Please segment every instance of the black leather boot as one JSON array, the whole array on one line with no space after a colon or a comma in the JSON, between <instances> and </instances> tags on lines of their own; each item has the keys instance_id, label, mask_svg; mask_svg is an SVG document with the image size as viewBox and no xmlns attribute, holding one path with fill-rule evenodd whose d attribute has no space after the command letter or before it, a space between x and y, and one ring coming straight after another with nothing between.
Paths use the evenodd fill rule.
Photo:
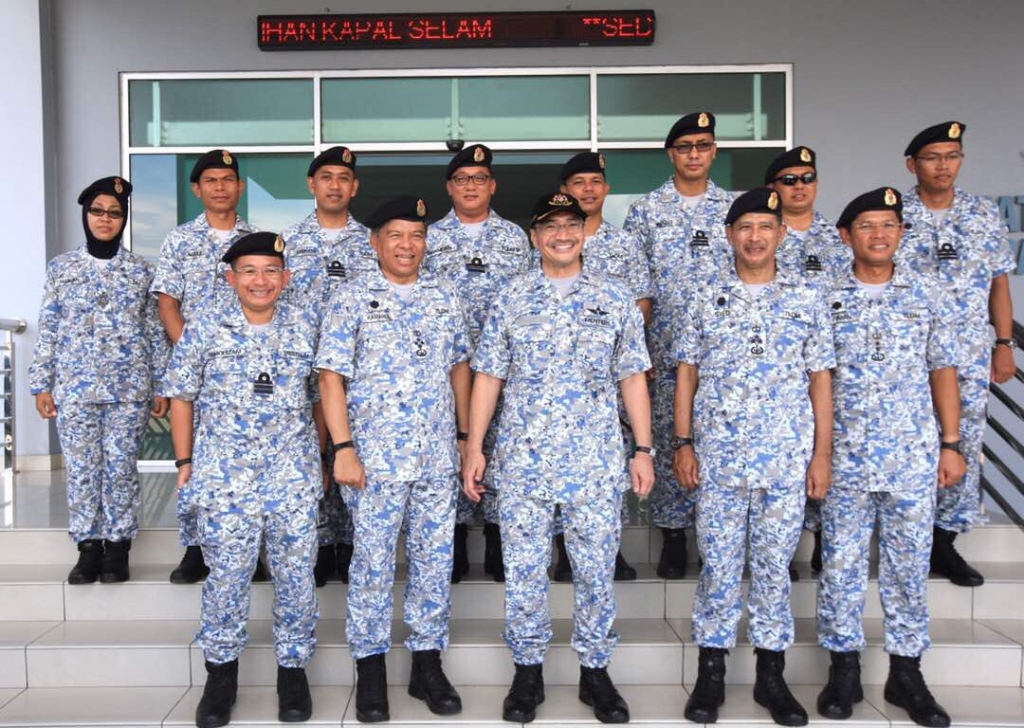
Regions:
<instances>
[{"instance_id":1,"label":"black leather boot","mask_svg":"<svg viewBox=\"0 0 1024 728\"><path fill-rule=\"evenodd\" d=\"M131 545L131 540L126 540L115 542L104 540L102 567L99 579L102 583L118 583L128 581L130 576L128 558Z\"/></svg>"},{"instance_id":2,"label":"black leather boot","mask_svg":"<svg viewBox=\"0 0 1024 728\"><path fill-rule=\"evenodd\" d=\"M934 527L933 534L933 543L930 561L930 571L934 574L948 578L954 585L969 587L981 586L984 582L983 575L967 563L955 548L954 543L957 533Z\"/></svg>"},{"instance_id":3,"label":"black leather boot","mask_svg":"<svg viewBox=\"0 0 1024 728\"><path fill-rule=\"evenodd\" d=\"M950 725L951 719L949 715L937 702L929 690L920 671L920 657L909 657L890 655L890 670L884 689L884 697L887 702L907 710L910 717L916 724L932 728L944 728Z\"/></svg>"},{"instance_id":4,"label":"black leather boot","mask_svg":"<svg viewBox=\"0 0 1024 728\"><path fill-rule=\"evenodd\" d=\"M188 584L195 583L209 575L209 569L205 563L201 549L198 545L188 546L177 568L173 570L170 576L170 582L174 584Z\"/></svg>"},{"instance_id":5,"label":"black leather boot","mask_svg":"<svg viewBox=\"0 0 1024 728\"><path fill-rule=\"evenodd\" d=\"M805 726L808 722L808 716L805 710L791 693L783 676L785 665L785 652L755 648L756 658L756 680L753 693L754 698L757 703L769 709L772 718L775 723L785 726Z\"/></svg>"},{"instance_id":6,"label":"black leather boot","mask_svg":"<svg viewBox=\"0 0 1024 728\"><path fill-rule=\"evenodd\" d=\"M444 673L439 650L412 651L412 668L408 692L410 696L425 701L429 710L436 715L452 715L461 712L462 708L461 698Z\"/></svg>"},{"instance_id":7,"label":"black leather boot","mask_svg":"<svg viewBox=\"0 0 1024 728\"><path fill-rule=\"evenodd\" d=\"M337 570L344 584L349 584L349 570L353 553L353 544L339 543L337 547L337 561L338 565Z\"/></svg>"},{"instance_id":8,"label":"black leather boot","mask_svg":"<svg viewBox=\"0 0 1024 728\"><path fill-rule=\"evenodd\" d=\"M319 546L317 553L317 559L314 568L314 575L315 583L318 588L325 586L330 576L334 575L337 570L337 566L336 549L334 544L328 544Z\"/></svg>"},{"instance_id":9,"label":"black leather boot","mask_svg":"<svg viewBox=\"0 0 1024 728\"><path fill-rule=\"evenodd\" d=\"M277 673L277 689L279 708L279 722L303 722L308 720L312 713L312 703L310 689L304 668L287 668L279 665Z\"/></svg>"},{"instance_id":10,"label":"black leather boot","mask_svg":"<svg viewBox=\"0 0 1024 728\"><path fill-rule=\"evenodd\" d=\"M526 723L531 722L535 719L537 706L543 703L545 698L542 668L542 664L530 665L523 665L515 664L515 673L511 687L503 702L503 720L513 722Z\"/></svg>"},{"instance_id":11,"label":"black leather boot","mask_svg":"<svg viewBox=\"0 0 1024 728\"><path fill-rule=\"evenodd\" d=\"M860 676L859 653L855 651L847 652L830 651L831 663L828 682L819 695L817 701L818 714L830 719L843 720L852 716L853 704L863 701L863 692Z\"/></svg>"},{"instance_id":12,"label":"black leather boot","mask_svg":"<svg viewBox=\"0 0 1024 728\"><path fill-rule=\"evenodd\" d=\"M657 568L657 576L666 579L681 579L685 576L687 556L685 529L673 529L661 528L664 540Z\"/></svg>"},{"instance_id":13,"label":"black leather boot","mask_svg":"<svg viewBox=\"0 0 1024 728\"><path fill-rule=\"evenodd\" d=\"M609 676L606 668L588 668L580 665L579 697L580 701L593 708L595 717L602 723L627 723L630 718L628 706L615 687Z\"/></svg>"},{"instance_id":14,"label":"black leather boot","mask_svg":"<svg viewBox=\"0 0 1024 728\"><path fill-rule=\"evenodd\" d=\"M357 673L356 696L356 709L357 719L361 722L378 722L390 720L387 692L387 680L385 658L385 654L375 654L356 661Z\"/></svg>"},{"instance_id":15,"label":"black leather boot","mask_svg":"<svg viewBox=\"0 0 1024 728\"><path fill-rule=\"evenodd\" d=\"M456 524L454 531L453 550L453 565L451 579L451 583L459 583L464 575L469 572L468 548L467 544L468 536L468 526L464 524Z\"/></svg>"},{"instance_id":16,"label":"black leather boot","mask_svg":"<svg viewBox=\"0 0 1024 728\"><path fill-rule=\"evenodd\" d=\"M268 581L268 573L262 558L258 557L256 566L253 573L251 581L254 583L260 583Z\"/></svg>"},{"instance_id":17,"label":"black leather boot","mask_svg":"<svg viewBox=\"0 0 1024 728\"><path fill-rule=\"evenodd\" d=\"M206 662L207 679L201 699L196 709L196 724L198 728L218 728L230 723L231 709L237 700L237 683L238 663L237 659L220 665Z\"/></svg>"},{"instance_id":18,"label":"black leather boot","mask_svg":"<svg viewBox=\"0 0 1024 728\"><path fill-rule=\"evenodd\" d=\"M485 547L484 571L493 577L495 582L505 582L505 576L500 529L498 524L484 523Z\"/></svg>"},{"instance_id":19,"label":"black leather boot","mask_svg":"<svg viewBox=\"0 0 1024 728\"><path fill-rule=\"evenodd\" d=\"M635 568L630 565L623 557L621 550L619 550L616 555L614 578L615 581L632 581L637 579L637 572Z\"/></svg>"},{"instance_id":20,"label":"black leather boot","mask_svg":"<svg viewBox=\"0 0 1024 728\"><path fill-rule=\"evenodd\" d=\"M725 697L724 679L726 671L725 658L729 651L723 648L699 647L698 674L694 689L687 701L683 715L689 720L696 723L716 723L718 715L718 708L724 703Z\"/></svg>"},{"instance_id":21,"label":"black leather boot","mask_svg":"<svg viewBox=\"0 0 1024 728\"><path fill-rule=\"evenodd\" d=\"M564 534L555 535L555 540L557 555L557 561L554 570L554 581L563 583L572 581L572 567L566 550Z\"/></svg>"},{"instance_id":22,"label":"black leather boot","mask_svg":"<svg viewBox=\"0 0 1024 728\"><path fill-rule=\"evenodd\" d=\"M98 539L83 540L77 544L79 555L77 562L68 575L68 583L74 585L86 584L95 582L101 573L104 553L103 541Z\"/></svg>"},{"instance_id":23,"label":"black leather boot","mask_svg":"<svg viewBox=\"0 0 1024 728\"><path fill-rule=\"evenodd\" d=\"M820 528L813 533L814 544L811 559L811 567L814 573L820 573L822 570L822 531Z\"/></svg>"}]
</instances>

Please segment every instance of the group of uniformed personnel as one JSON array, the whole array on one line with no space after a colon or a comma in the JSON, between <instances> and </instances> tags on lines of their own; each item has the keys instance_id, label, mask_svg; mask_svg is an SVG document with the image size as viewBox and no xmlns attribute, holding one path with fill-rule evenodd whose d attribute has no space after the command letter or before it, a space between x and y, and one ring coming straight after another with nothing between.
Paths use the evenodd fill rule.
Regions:
<instances>
[{"instance_id":1,"label":"group of uniformed personnel","mask_svg":"<svg viewBox=\"0 0 1024 728\"><path fill-rule=\"evenodd\" d=\"M778 155L765 172L765 186L734 197L708 178L717 151L714 114L703 110L678 119L664 141L673 177L630 207L623 231L602 218L608 184L603 154L584 152L566 161L557 189L536 201L527 233L491 209L496 187L491 149L477 143L457 152L444 173L454 209L432 225L423 199L403 196L384 203L360 225L348 211L360 185L353 151L334 146L314 158L306 176L315 211L280 234L255 231L235 213L244 185L231 152L215 149L198 159L189 180L205 211L167 236L156 269L120 246L132 185L117 176L97 180L80 195L87 244L50 262L31 381L39 412L56 420L68 471L69 531L80 552L69 583L126 581L140 498L136 464L149 415L171 414L183 556L170 581L187 584L204 578L199 641L209 674L195 719L200 728L229 723L253 580L264 577L261 548L275 589L274 626L280 720L307 721L313 708L305 669L315 648L316 589L337 573L348 583L348 642L357 667L356 710L360 722L388 720L387 670L398 537L404 535L408 570L403 609L413 661L408 691L439 715L458 713L463 704L440 664L449 640L450 586L468 573L468 525L484 520L486 572L506 587L505 631L516 673L502 709L505 720L529 723L544 700L542 665L552 634L547 599L552 536L558 556L553 576L575 583L573 647L580 657L580 697L603 723L627 722L630 710L607 674L617 637L613 580L637 577L619 550L627 490L651 499L651 517L664 539L656 573L682 579L687 568L686 529L694 527L701 565L693 612L699 671L684 714L695 722L715 722L724 694L725 657L737 641L743 568L750 563L749 636L756 653L755 698L780 725L805 725L809 717L784 682L785 651L794 641L789 596L801 526L817 533L812 568L820 572L818 636L832 663L816 708L825 718L845 719L862 696L859 661L870 537L878 528L879 580L890 669L884 696L922 726L950 724L922 678L919 658L928 646L926 583L929 570L969 587L984 581L952 545L979 517L979 465L987 386L1014 373L1008 274L1014 267L1005 229L992 203L954 186L963 158L964 123L952 121L924 129L905 150L917 186L905 196L888 186L858 196L833 225L816 210L817 154L803 145Z\"/></svg>"}]
</instances>

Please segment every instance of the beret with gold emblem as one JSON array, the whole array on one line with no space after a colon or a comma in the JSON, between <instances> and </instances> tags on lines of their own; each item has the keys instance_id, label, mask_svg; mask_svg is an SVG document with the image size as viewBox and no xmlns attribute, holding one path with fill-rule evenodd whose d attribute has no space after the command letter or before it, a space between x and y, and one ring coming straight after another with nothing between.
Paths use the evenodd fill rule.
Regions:
<instances>
[{"instance_id":1,"label":"beret with gold emblem","mask_svg":"<svg viewBox=\"0 0 1024 728\"><path fill-rule=\"evenodd\" d=\"M127 180L118 176L111 176L96 180L83 190L78 197L78 204L88 207L98 195L109 195L115 197L119 202L123 210L127 212L128 200L132 192L133 187Z\"/></svg>"},{"instance_id":2,"label":"beret with gold emblem","mask_svg":"<svg viewBox=\"0 0 1024 728\"><path fill-rule=\"evenodd\" d=\"M769 184L775 181L783 170L795 167L810 167L816 170L816 152L808 147L800 146L779 154L768 166L765 173L764 184Z\"/></svg>"},{"instance_id":3,"label":"beret with gold emblem","mask_svg":"<svg viewBox=\"0 0 1024 728\"><path fill-rule=\"evenodd\" d=\"M574 156L565 163L560 172L560 181L565 182L571 177L576 174L589 173L598 173L605 175L606 160L603 154L595 152L582 152Z\"/></svg>"},{"instance_id":4,"label":"beret with gold emblem","mask_svg":"<svg viewBox=\"0 0 1024 728\"><path fill-rule=\"evenodd\" d=\"M902 209L902 197L896 189L891 187L881 187L858 196L846 206L836 223L837 228L849 228L859 214L871 211L894 211L899 221L903 222Z\"/></svg>"},{"instance_id":5,"label":"beret with gold emblem","mask_svg":"<svg viewBox=\"0 0 1024 728\"><path fill-rule=\"evenodd\" d=\"M491 169L493 155L490 149L484 145L480 144L474 144L464 148L455 155L447 166L445 174L445 179L450 180L455 174L457 170L463 167L483 167Z\"/></svg>"},{"instance_id":6,"label":"beret with gold emblem","mask_svg":"<svg viewBox=\"0 0 1024 728\"><path fill-rule=\"evenodd\" d=\"M530 225L531 228L540 222L557 213L570 213L583 219L587 217L576 198L566 193L555 191L542 196L538 199L533 208Z\"/></svg>"},{"instance_id":7,"label":"beret with gold emblem","mask_svg":"<svg viewBox=\"0 0 1024 728\"><path fill-rule=\"evenodd\" d=\"M230 264L239 257L247 255L272 256L284 260L285 245L282 239L277 233L264 231L251 233L243 236L233 243L222 257L222 262Z\"/></svg>"},{"instance_id":8,"label":"beret with gold emblem","mask_svg":"<svg viewBox=\"0 0 1024 728\"><path fill-rule=\"evenodd\" d=\"M686 115L677 120L670 130L666 138L664 146L669 149L680 136L704 133L714 134L716 121L713 113L702 111Z\"/></svg>"},{"instance_id":9,"label":"beret with gold emblem","mask_svg":"<svg viewBox=\"0 0 1024 728\"><path fill-rule=\"evenodd\" d=\"M414 196L407 195L394 198L384 202L364 220L364 224L372 230L377 230L389 221L397 219L427 224L427 206L423 200Z\"/></svg>"},{"instance_id":10,"label":"beret with gold emblem","mask_svg":"<svg viewBox=\"0 0 1024 728\"><path fill-rule=\"evenodd\" d=\"M962 144L962 137L967 125L957 121L948 121L924 129L913 138L905 150L904 155L908 157L913 157L926 145L943 142L956 142Z\"/></svg>"},{"instance_id":11,"label":"beret with gold emblem","mask_svg":"<svg viewBox=\"0 0 1024 728\"><path fill-rule=\"evenodd\" d=\"M190 183L198 183L202 172L208 169L232 169L237 175L239 171L237 159L229 151L222 149L213 149L202 155L196 162L192 169L189 179Z\"/></svg>"},{"instance_id":12,"label":"beret with gold emblem","mask_svg":"<svg viewBox=\"0 0 1024 728\"><path fill-rule=\"evenodd\" d=\"M307 177L313 177L318 169L323 166L328 165L343 166L355 171L356 163L356 156L349 148L342 146L334 146L322 152L313 159L307 171Z\"/></svg>"},{"instance_id":13,"label":"beret with gold emblem","mask_svg":"<svg viewBox=\"0 0 1024 728\"><path fill-rule=\"evenodd\" d=\"M751 213L757 213L772 214L781 220L782 212L778 192L765 187L759 187L746 192L736 198L733 202L725 219L725 225L730 226L743 215Z\"/></svg>"}]
</instances>

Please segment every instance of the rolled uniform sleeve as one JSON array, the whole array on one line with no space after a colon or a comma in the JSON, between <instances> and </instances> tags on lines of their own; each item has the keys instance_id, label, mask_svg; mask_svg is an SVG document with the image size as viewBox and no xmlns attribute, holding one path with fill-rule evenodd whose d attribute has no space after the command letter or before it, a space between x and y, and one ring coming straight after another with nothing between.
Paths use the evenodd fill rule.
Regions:
<instances>
[{"instance_id":1,"label":"rolled uniform sleeve","mask_svg":"<svg viewBox=\"0 0 1024 728\"><path fill-rule=\"evenodd\" d=\"M208 332L204 333L204 323L200 320L185 325L182 335L174 347L162 381L161 389L157 393L162 396L193 402L197 399L203 382L204 342L212 335Z\"/></svg>"},{"instance_id":2,"label":"rolled uniform sleeve","mask_svg":"<svg viewBox=\"0 0 1024 728\"><path fill-rule=\"evenodd\" d=\"M34 350L32 363L29 370L30 393L35 395L45 392L52 392L54 386L55 370L55 356L58 339L58 329L62 312L55 285L56 263L52 261L48 265L38 323L38 336Z\"/></svg>"},{"instance_id":3,"label":"rolled uniform sleeve","mask_svg":"<svg viewBox=\"0 0 1024 728\"><path fill-rule=\"evenodd\" d=\"M314 369L332 371L348 379L354 378L355 372L356 338L358 333L359 319L355 312L354 299L354 290L349 284L340 288L332 300L328 315L324 317L320 332L316 358L314 365Z\"/></svg>"},{"instance_id":4,"label":"rolled uniform sleeve","mask_svg":"<svg viewBox=\"0 0 1024 728\"><path fill-rule=\"evenodd\" d=\"M508 378L511 361L511 351L507 328L504 321L508 302L506 296L499 296L493 308L484 325L478 345L472 359L472 367L474 371L504 380Z\"/></svg>"},{"instance_id":5,"label":"rolled uniform sleeve","mask_svg":"<svg viewBox=\"0 0 1024 728\"><path fill-rule=\"evenodd\" d=\"M619 381L652 368L645 342L643 320L639 306L631 301L625 308L625 318L622 331L617 342L612 369L614 376Z\"/></svg>"},{"instance_id":6,"label":"rolled uniform sleeve","mask_svg":"<svg viewBox=\"0 0 1024 728\"><path fill-rule=\"evenodd\" d=\"M152 390L155 394L161 391L171 352L171 345L159 316L157 300L155 296L150 296L150 300L147 302L144 317L144 330L150 345L150 365L152 385ZM153 275L153 267L147 266L151 276Z\"/></svg>"},{"instance_id":7,"label":"rolled uniform sleeve","mask_svg":"<svg viewBox=\"0 0 1024 728\"><path fill-rule=\"evenodd\" d=\"M984 249L984 254L989 258L992 278L1015 272L1017 267L1009 243L1009 233L1008 226L1002 218L993 202L987 199L982 201L982 209L985 214L990 230L989 234L985 236Z\"/></svg>"},{"instance_id":8,"label":"rolled uniform sleeve","mask_svg":"<svg viewBox=\"0 0 1024 728\"><path fill-rule=\"evenodd\" d=\"M836 360L832 324L824 296L816 291L812 305L812 329L804 347L804 354L806 371L814 372L832 369L836 367Z\"/></svg>"},{"instance_id":9,"label":"rolled uniform sleeve","mask_svg":"<svg viewBox=\"0 0 1024 728\"><path fill-rule=\"evenodd\" d=\"M944 291L936 291L932 307L930 325L926 348L926 361L929 371L957 366L957 311L954 299Z\"/></svg>"},{"instance_id":10,"label":"rolled uniform sleeve","mask_svg":"<svg viewBox=\"0 0 1024 728\"><path fill-rule=\"evenodd\" d=\"M162 243L155 275L150 287L150 292L155 295L163 293L179 301L183 299L185 289L184 262L181 258L181 235L176 231L171 231Z\"/></svg>"}]
</instances>

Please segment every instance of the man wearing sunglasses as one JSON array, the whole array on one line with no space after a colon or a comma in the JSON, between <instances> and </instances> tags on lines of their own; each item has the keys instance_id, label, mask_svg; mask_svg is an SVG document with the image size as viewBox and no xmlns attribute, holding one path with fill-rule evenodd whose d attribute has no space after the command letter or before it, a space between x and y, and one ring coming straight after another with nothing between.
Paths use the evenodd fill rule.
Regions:
<instances>
[{"instance_id":1,"label":"man wearing sunglasses","mask_svg":"<svg viewBox=\"0 0 1024 728\"><path fill-rule=\"evenodd\" d=\"M235 212L246 183L239 178L238 159L225 149L214 149L201 156L196 162L190 174L191 190L203 205L203 212L193 220L172 229L162 244L156 274L149 290L157 299L160 318L172 343L178 342L185 324L206 310L227 305L234 297L226 278L227 265L220 261L233 242L254 229ZM195 511L179 499L177 505L180 541L187 551L169 577L172 584L195 583L210 573L200 548ZM260 580L264 578L260 564Z\"/></svg>"},{"instance_id":2,"label":"man wearing sunglasses","mask_svg":"<svg viewBox=\"0 0 1024 728\"><path fill-rule=\"evenodd\" d=\"M814 150L801 146L782 153L771 162L765 172L765 185L778 192L786 234L776 253L776 260L779 270L800 278L824 291L829 290L837 277L848 272L852 261L849 249L843 245L833 223L814 208L818 189L817 156ZM818 573L821 569L821 528L820 501L808 499L803 526L814 534L814 548L811 560L812 569ZM793 580L799 579L798 570L791 564L790 575Z\"/></svg>"},{"instance_id":3,"label":"man wearing sunglasses","mask_svg":"<svg viewBox=\"0 0 1024 728\"><path fill-rule=\"evenodd\" d=\"M664 304L671 297L688 301L688 294L676 295L681 289L697 289L731 265L731 255L723 223L733 196L710 181L709 173L717 152L714 115L703 111L682 116L667 134L664 146L675 173L665 184L630 205L624 227L639 238L650 265L653 304L647 339L654 369L651 390L654 430L656 483L650 505L653 524L661 529L664 539L657 569L659 577L679 580L685 576L687 558L685 529L694 526L694 496L676 484L672 467L673 405L676 365L671 356L672 333L678 322L671 318L672 308Z\"/></svg>"},{"instance_id":4,"label":"man wearing sunglasses","mask_svg":"<svg viewBox=\"0 0 1024 728\"><path fill-rule=\"evenodd\" d=\"M527 270L532 263L527 235L521 228L497 214L490 206L497 187L492 168L492 151L482 144L474 144L456 154L446 168L446 188L454 206L446 216L429 227L424 269L450 281L466 302L470 313L471 349L475 347L496 293L505 288L513 277ZM460 495L454 537L453 583L459 582L469 569L467 542L469 525L483 516L485 540L484 571L496 581L505 581L496 498L489 490L478 505ZM492 450L494 435L493 429L487 439L487 454Z\"/></svg>"},{"instance_id":5,"label":"man wearing sunglasses","mask_svg":"<svg viewBox=\"0 0 1024 728\"><path fill-rule=\"evenodd\" d=\"M917 185L904 195L905 238L897 254L898 263L937 278L942 288L953 296L957 307L958 380L960 385L962 450L968 469L961 483L938 492L930 570L958 585L973 587L982 585L985 577L965 561L953 545L956 537L971 530L981 519L980 460L985 431L989 383L1005 383L1015 372L1012 305L1007 274L1016 268L1008 243L1008 230L995 205L986 198L970 194L955 185L964 159L962 143L966 125L957 121L949 121L926 128L912 139L905 151L907 169L916 177ZM990 322L995 330L995 347L991 344Z\"/></svg>"}]
</instances>

